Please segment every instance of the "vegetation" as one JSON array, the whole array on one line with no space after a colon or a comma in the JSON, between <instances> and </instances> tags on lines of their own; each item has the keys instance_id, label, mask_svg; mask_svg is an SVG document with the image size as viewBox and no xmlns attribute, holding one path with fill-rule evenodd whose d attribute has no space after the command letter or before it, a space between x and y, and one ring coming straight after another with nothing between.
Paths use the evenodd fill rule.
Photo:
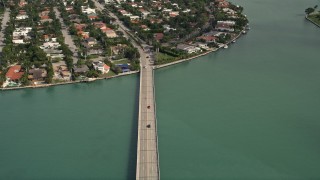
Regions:
<instances>
[{"instance_id":1,"label":"vegetation","mask_svg":"<svg viewBox=\"0 0 320 180\"><path fill-rule=\"evenodd\" d=\"M308 18L313 22L319 26L320 26L320 11L317 11L318 5L316 5L313 7L314 8L310 7L305 10L305 14L306 13Z\"/></svg>"}]
</instances>

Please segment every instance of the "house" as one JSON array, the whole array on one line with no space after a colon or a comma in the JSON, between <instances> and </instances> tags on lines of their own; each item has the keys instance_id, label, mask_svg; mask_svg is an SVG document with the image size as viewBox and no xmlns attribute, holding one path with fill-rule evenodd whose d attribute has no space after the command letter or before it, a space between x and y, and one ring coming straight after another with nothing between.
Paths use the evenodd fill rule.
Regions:
<instances>
[{"instance_id":1,"label":"house","mask_svg":"<svg viewBox=\"0 0 320 180\"><path fill-rule=\"evenodd\" d=\"M191 10L190 9L186 9L181 12L186 13L191 12Z\"/></svg>"},{"instance_id":2,"label":"house","mask_svg":"<svg viewBox=\"0 0 320 180\"><path fill-rule=\"evenodd\" d=\"M60 71L61 78L64 80L70 81L71 79L71 75L70 71Z\"/></svg>"},{"instance_id":3,"label":"house","mask_svg":"<svg viewBox=\"0 0 320 180\"><path fill-rule=\"evenodd\" d=\"M41 18L40 22L42 23L46 22L50 22L49 23L53 21L49 16L42 16L39 18Z\"/></svg>"},{"instance_id":4,"label":"house","mask_svg":"<svg viewBox=\"0 0 320 180\"><path fill-rule=\"evenodd\" d=\"M114 38L118 37L115 31L113 30L106 30L106 32L105 32L107 37L110 38Z\"/></svg>"},{"instance_id":5,"label":"house","mask_svg":"<svg viewBox=\"0 0 320 180\"><path fill-rule=\"evenodd\" d=\"M124 47L125 48L128 46L125 44L118 44L115 46L111 46L111 50L113 54L113 55L117 55L124 51Z\"/></svg>"},{"instance_id":6,"label":"house","mask_svg":"<svg viewBox=\"0 0 320 180\"><path fill-rule=\"evenodd\" d=\"M138 16L131 16L129 17L131 21L134 20L139 20L141 18Z\"/></svg>"},{"instance_id":7,"label":"house","mask_svg":"<svg viewBox=\"0 0 320 180\"><path fill-rule=\"evenodd\" d=\"M23 27L21 28L16 28L13 32L13 36L27 36L30 31L31 33L32 28L30 27Z\"/></svg>"},{"instance_id":8,"label":"house","mask_svg":"<svg viewBox=\"0 0 320 180\"><path fill-rule=\"evenodd\" d=\"M175 17L179 15L179 11L171 11L173 12L169 12L169 16L171 17Z\"/></svg>"},{"instance_id":9,"label":"house","mask_svg":"<svg viewBox=\"0 0 320 180\"><path fill-rule=\"evenodd\" d=\"M24 74L24 71L23 73L21 65L13 65L15 66L11 66L8 70L6 74L6 76L7 80L12 81L17 81L21 79L21 78Z\"/></svg>"},{"instance_id":10,"label":"house","mask_svg":"<svg viewBox=\"0 0 320 180\"><path fill-rule=\"evenodd\" d=\"M216 30L221 31L234 32L234 28L231 28L233 27L227 24L217 24L215 28Z\"/></svg>"},{"instance_id":11,"label":"house","mask_svg":"<svg viewBox=\"0 0 320 180\"><path fill-rule=\"evenodd\" d=\"M16 16L16 19L19 20L23 20L28 18L29 16L24 14L22 15L20 14Z\"/></svg>"},{"instance_id":12,"label":"house","mask_svg":"<svg viewBox=\"0 0 320 180\"><path fill-rule=\"evenodd\" d=\"M166 24L164 25L163 26L165 34L166 33L170 31L171 30L176 31L176 29L175 28L171 28L170 25Z\"/></svg>"},{"instance_id":13,"label":"house","mask_svg":"<svg viewBox=\"0 0 320 180\"><path fill-rule=\"evenodd\" d=\"M149 26L143 25L139 26L145 31L149 31L151 29L147 27Z\"/></svg>"},{"instance_id":14,"label":"house","mask_svg":"<svg viewBox=\"0 0 320 180\"><path fill-rule=\"evenodd\" d=\"M207 44L205 43L197 42L194 44L193 45L198 47L202 49L208 50L209 48Z\"/></svg>"},{"instance_id":15,"label":"house","mask_svg":"<svg viewBox=\"0 0 320 180\"><path fill-rule=\"evenodd\" d=\"M126 10L117 10L124 16L129 16L127 17L132 16L132 14L127 12Z\"/></svg>"},{"instance_id":16,"label":"house","mask_svg":"<svg viewBox=\"0 0 320 180\"><path fill-rule=\"evenodd\" d=\"M86 39L90 37L89 34L89 32L78 31L77 34L83 38L84 39Z\"/></svg>"},{"instance_id":17,"label":"house","mask_svg":"<svg viewBox=\"0 0 320 180\"><path fill-rule=\"evenodd\" d=\"M103 29L101 28L106 28L106 24L101 21L97 22L93 22L93 24L96 28Z\"/></svg>"},{"instance_id":18,"label":"house","mask_svg":"<svg viewBox=\"0 0 320 180\"><path fill-rule=\"evenodd\" d=\"M25 0L20 0L19 5L19 7L23 7L28 4Z\"/></svg>"},{"instance_id":19,"label":"house","mask_svg":"<svg viewBox=\"0 0 320 180\"><path fill-rule=\"evenodd\" d=\"M102 72L102 74L105 74L109 72L110 68L109 66L104 63L100 61L96 62L94 62L92 63L95 70L98 70Z\"/></svg>"},{"instance_id":20,"label":"house","mask_svg":"<svg viewBox=\"0 0 320 180\"><path fill-rule=\"evenodd\" d=\"M122 72L122 73L129 72L130 72L130 68L128 64L117 64L116 66L121 68Z\"/></svg>"},{"instance_id":21,"label":"house","mask_svg":"<svg viewBox=\"0 0 320 180\"><path fill-rule=\"evenodd\" d=\"M177 49L184 51L189 54L200 52L201 52L201 49L198 47L193 46L185 44L178 44Z\"/></svg>"},{"instance_id":22,"label":"house","mask_svg":"<svg viewBox=\"0 0 320 180\"><path fill-rule=\"evenodd\" d=\"M97 44L97 40L95 38L91 37L88 37L90 38L86 38L84 41L91 47L92 47Z\"/></svg>"},{"instance_id":23,"label":"house","mask_svg":"<svg viewBox=\"0 0 320 180\"><path fill-rule=\"evenodd\" d=\"M202 40L206 42L207 43L209 43L216 42L216 41L218 38L214 36L203 36L205 35L197 37L197 40Z\"/></svg>"},{"instance_id":24,"label":"house","mask_svg":"<svg viewBox=\"0 0 320 180\"><path fill-rule=\"evenodd\" d=\"M47 71L44 69L36 68L32 68L34 69L30 69L28 73L28 79L32 81L44 81L44 80L47 76Z\"/></svg>"},{"instance_id":25,"label":"house","mask_svg":"<svg viewBox=\"0 0 320 180\"><path fill-rule=\"evenodd\" d=\"M88 26L86 24L82 24L74 23L74 26L77 31L81 31L86 27Z\"/></svg>"},{"instance_id":26,"label":"house","mask_svg":"<svg viewBox=\"0 0 320 180\"><path fill-rule=\"evenodd\" d=\"M25 44L24 39L22 39L18 37L14 37L13 36L12 43L17 44Z\"/></svg>"},{"instance_id":27,"label":"house","mask_svg":"<svg viewBox=\"0 0 320 180\"><path fill-rule=\"evenodd\" d=\"M139 10L141 13L143 18L145 18L151 13L149 12L144 9L139 9Z\"/></svg>"},{"instance_id":28,"label":"house","mask_svg":"<svg viewBox=\"0 0 320 180\"><path fill-rule=\"evenodd\" d=\"M73 72L76 73L80 74L85 73L89 71L89 69L87 65L83 65L79 66L74 66L73 68Z\"/></svg>"},{"instance_id":29,"label":"house","mask_svg":"<svg viewBox=\"0 0 320 180\"><path fill-rule=\"evenodd\" d=\"M156 33L155 32L154 37L156 41L160 41L162 38L163 40L164 34L162 33Z\"/></svg>"},{"instance_id":30,"label":"house","mask_svg":"<svg viewBox=\"0 0 320 180\"><path fill-rule=\"evenodd\" d=\"M91 20L93 20L98 19L98 18L97 14L93 13L89 13L91 14L88 14L88 18Z\"/></svg>"},{"instance_id":31,"label":"house","mask_svg":"<svg viewBox=\"0 0 320 180\"><path fill-rule=\"evenodd\" d=\"M87 50L86 54L89 55L99 55L103 53L103 50L100 48L95 48L93 49L91 48Z\"/></svg>"},{"instance_id":32,"label":"house","mask_svg":"<svg viewBox=\"0 0 320 180\"><path fill-rule=\"evenodd\" d=\"M92 9L86 6L81 6L82 12L82 13L89 14L94 13L95 14L96 13L95 9Z\"/></svg>"}]
</instances>

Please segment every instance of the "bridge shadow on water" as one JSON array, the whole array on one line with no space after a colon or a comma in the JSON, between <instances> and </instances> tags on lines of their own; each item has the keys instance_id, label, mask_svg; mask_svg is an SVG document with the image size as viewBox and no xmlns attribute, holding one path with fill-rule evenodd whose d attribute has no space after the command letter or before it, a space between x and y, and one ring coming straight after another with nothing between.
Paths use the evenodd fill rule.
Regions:
<instances>
[{"instance_id":1,"label":"bridge shadow on water","mask_svg":"<svg viewBox=\"0 0 320 180\"><path fill-rule=\"evenodd\" d=\"M134 111L132 119L133 120L130 134L131 134L130 139L129 152L128 150L129 156L128 156L127 175L127 179L130 180L135 179L136 173L136 169L137 149L137 144L138 128L138 124L139 104L139 100L140 80L140 75L139 73L137 80L136 79L137 82L133 92L134 92L135 99L135 103L133 107L134 109Z\"/></svg>"}]
</instances>

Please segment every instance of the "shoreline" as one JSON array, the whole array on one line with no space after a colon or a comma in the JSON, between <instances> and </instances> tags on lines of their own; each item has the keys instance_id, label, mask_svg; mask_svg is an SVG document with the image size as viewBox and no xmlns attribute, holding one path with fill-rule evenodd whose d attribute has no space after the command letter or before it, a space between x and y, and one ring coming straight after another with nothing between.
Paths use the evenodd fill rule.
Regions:
<instances>
[{"instance_id":1,"label":"shoreline","mask_svg":"<svg viewBox=\"0 0 320 180\"><path fill-rule=\"evenodd\" d=\"M320 24L318 24L308 17L308 15L306 15L305 18L309 21L315 25L320 28Z\"/></svg>"},{"instance_id":2,"label":"shoreline","mask_svg":"<svg viewBox=\"0 0 320 180\"><path fill-rule=\"evenodd\" d=\"M126 76L139 73L141 71L132 71L130 72L124 73L108 77L98 78L93 78L92 80L84 81L71 81L58 83L52 84L48 84L32 86L15 87L9 88L0 88L2 91L15 90L24 89L28 89L45 88L55 86L59 86L72 84L83 83L88 83L100 80L106 80L115 78L123 76Z\"/></svg>"},{"instance_id":3,"label":"shoreline","mask_svg":"<svg viewBox=\"0 0 320 180\"><path fill-rule=\"evenodd\" d=\"M155 65L154 68L154 69L158 69L174 65L179 64L183 62L189 61L195 59L209 54L213 52L215 52L221 49L223 47L219 47L219 48L209 50L205 52L192 57L187 58L176 61L169 63L159 65ZM227 43L225 44L227 45L231 44L231 42L236 40L240 38L242 34L242 30L238 35Z\"/></svg>"},{"instance_id":4,"label":"shoreline","mask_svg":"<svg viewBox=\"0 0 320 180\"><path fill-rule=\"evenodd\" d=\"M4 91L15 90L26 89L45 88L55 86L59 86L72 84L83 83L88 83L93 82L99 80L106 80L130 75L139 73L141 71L132 71L130 72L124 73L108 77L98 78L93 78L92 80L84 81L71 81L58 83L52 84L48 84L32 86L15 87L7 88L0 88L0 90ZM183 59L169 63L164 64L160 65L155 65L154 64L153 69L158 69L171 66L178 64L195 59L209 54L213 52L215 52L221 49L223 47L219 47L219 48L209 50L203 53L199 54L198 55ZM227 43L225 44L228 45L231 43L231 42L240 38L242 34L242 30L238 35Z\"/></svg>"}]
</instances>

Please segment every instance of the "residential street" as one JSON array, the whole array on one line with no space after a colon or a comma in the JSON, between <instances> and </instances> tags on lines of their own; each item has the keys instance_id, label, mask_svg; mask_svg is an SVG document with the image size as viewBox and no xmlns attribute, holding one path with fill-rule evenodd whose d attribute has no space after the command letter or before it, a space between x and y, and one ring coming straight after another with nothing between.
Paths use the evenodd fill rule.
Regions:
<instances>
[{"instance_id":1,"label":"residential street","mask_svg":"<svg viewBox=\"0 0 320 180\"><path fill-rule=\"evenodd\" d=\"M57 8L55 6L54 9L56 15L60 22L62 27L61 30L65 39L65 45L66 43L69 47L69 48L73 53L73 63L76 64L78 60L78 58L77 47L76 47L72 38L70 34L69 33L68 29L67 29L65 24L64 23L62 17L61 19L61 14Z\"/></svg>"}]
</instances>

